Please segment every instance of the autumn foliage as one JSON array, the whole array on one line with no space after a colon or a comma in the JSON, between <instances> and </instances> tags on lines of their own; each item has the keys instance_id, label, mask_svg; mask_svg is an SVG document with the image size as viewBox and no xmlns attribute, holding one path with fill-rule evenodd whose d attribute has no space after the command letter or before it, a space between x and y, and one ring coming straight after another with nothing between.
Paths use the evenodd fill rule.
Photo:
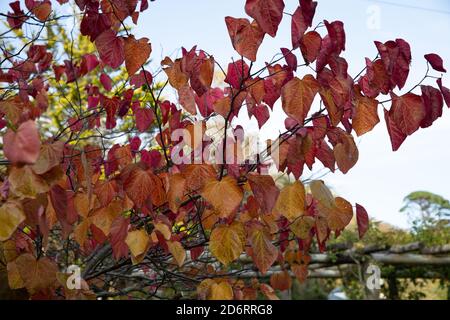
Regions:
<instances>
[{"instance_id":1,"label":"autumn foliage","mask_svg":"<svg viewBox=\"0 0 450 320\"><path fill-rule=\"evenodd\" d=\"M50 50L44 36L46 28L59 20L58 9L72 0L10 2L10 11L3 16L11 32L39 32L30 42L10 50L3 48L1 67L0 129L3 140L0 194L0 258L11 289L24 290L29 298L72 299L121 296L168 297L188 296L203 299L255 299L259 294L274 300L274 289L285 290L290 287L292 273L300 282L307 278L310 248L326 249L327 239L338 236L356 214L360 238L368 228L368 216L364 207L337 196L320 180L302 182L303 167L311 169L322 165L332 171L346 173L358 162L358 151L354 137L369 133L380 121L378 114L383 113L393 151L397 150L407 138L421 128L427 128L442 115L444 102L450 107L450 91L442 85L441 74L447 72L438 54L426 54L427 74L419 84L406 91L411 56L410 45L403 39L375 43L376 59L365 59L365 68L354 77L348 74L348 62L341 56L347 43L343 22L314 19L318 2L301 0L295 12L286 14L283 0L245 0L245 18L225 17L225 25L237 57L223 66L209 53L197 48L183 49L180 57L162 59L160 72L150 72L147 63L152 57L151 39L134 37L128 23L138 24L149 3L145 0L74 0L81 21L74 26L94 46L92 51L64 58ZM274 128L282 133L253 161L227 161L230 149L241 149L234 135L237 128L233 123L242 107L264 127L275 105L280 103L286 115L285 128ZM265 38L276 36L281 21L291 24L291 42L276 52L271 62L257 61L258 49ZM64 105L65 111L59 127L47 130L43 123L58 105ZM81 266L81 288L68 287L69 265ZM224 121L219 133L206 142L208 120L219 117ZM187 142L180 150L172 135L181 129L201 139ZM269 165L275 172L291 174L291 182L281 187L268 172ZM209 148L219 152L215 162L192 161ZM67 99L61 90L62 85L76 93ZM111 79L121 70L128 75L117 82ZM92 80L83 88L78 83L89 76ZM174 158L179 155L188 160L181 163ZM214 81L217 74L223 76L224 82ZM177 95L166 94L171 86ZM437 85L424 85L430 78ZM271 275L269 283L261 275ZM70 53L70 46L61 49Z\"/></svg>"}]
</instances>

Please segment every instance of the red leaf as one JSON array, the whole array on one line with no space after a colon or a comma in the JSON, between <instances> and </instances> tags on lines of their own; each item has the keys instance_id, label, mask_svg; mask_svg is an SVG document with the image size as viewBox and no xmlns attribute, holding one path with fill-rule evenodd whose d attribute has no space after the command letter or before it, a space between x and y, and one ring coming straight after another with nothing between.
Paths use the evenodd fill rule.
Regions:
<instances>
[{"instance_id":1,"label":"red leaf","mask_svg":"<svg viewBox=\"0 0 450 320\"><path fill-rule=\"evenodd\" d=\"M110 233L110 240L114 258L116 259L116 261L123 257L124 258L128 258L128 246L125 241L128 234L128 230L130 222L130 219L122 216L118 216L113 222L111 226Z\"/></svg>"},{"instance_id":2,"label":"red leaf","mask_svg":"<svg viewBox=\"0 0 450 320\"><path fill-rule=\"evenodd\" d=\"M85 65L86 71L87 72L89 72L96 68L99 63L98 59L97 58L94 54L85 54L82 58L82 65L81 69L84 69L83 64Z\"/></svg>"},{"instance_id":3,"label":"red leaf","mask_svg":"<svg viewBox=\"0 0 450 320\"><path fill-rule=\"evenodd\" d=\"M298 70L297 69L297 60L296 56L292 53L292 51L286 48L282 48L280 49L289 67L290 68L294 71Z\"/></svg>"},{"instance_id":4,"label":"red leaf","mask_svg":"<svg viewBox=\"0 0 450 320\"><path fill-rule=\"evenodd\" d=\"M258 123L259 128L261 128L267 121L270 117L269 111L267 106L263 104L259 104L252 109L251 112L256 118Z\"/></svg>"},{"instance_id":5,"label":"red leaf","mask_svg":"<svg viewBox=\"0 0 450 320\"><path fill-rule=\"evenodd\" d=\"M331 42L332 52L333 52L337 55L338 55L343 51L345 51L345 45L346 39L343 22L339 21L334 21L330 23L329 22L325 20L324 22L328 32Z\"/></svg>"},{"instance_id":6,"label":"red leaf","mask_svg":"<svg viewBox=\"0 0 450 320\"><path fill-rule=\"evenodd\" d=\"M145 204L152 194L154 184L154 180L149 172L136 166L131 168L129 173L125 180L123 185L124 189L128 196L134 203L138 208L142 208Z\"/></svg>"},{"instance_id":7,"label":"red leaf","mask_svg":"<svg viewBox=\"0 0 450 320\"><path fill-rule=\"evenodd\" d=\"M248 180L253 193L263 213L271 213L280 192L278 188L275 184L273 178L269 175L250 174L252 175L248 175Z\"/></svg>"},{"instance_id":8,"label":"red leaf","mask_svg":"<svg viewBox=\"0 0 450 320\"><path fill-rule=\"evenodd\" d=\"M233 63L229 63L227 73L227 75L224 81L229 84L234 88L239 88L244 79L248 77L249 68L247 64L242 60L240 60Z\"/></svg>"},{"instance_id":9,"label":"red leaf","mask_svg":"<svg viewBox=\"0 0 450 320\"><path fill-rule=\"evenodd\" d=\"M434 70L442 72L446 72L446 70L443 66L443 62L442 58L438 55L433 53L429 54L427 54L424 56L425 58L430 64Z\"/></svg>"},{"instance_id":10,"label":"red leaf","mask_svg":"<svg viewBox=\"0 0 450 320\"><path fill-rule=\"evenodd\" d=\"M397 85L401 90L404 86L407 78L409 74L409 66L411 62L411 54L410 47L408 43L402 39L397 39L394 41L389 41L383 44L383 43L376 41L375 43L380 55L386 70L387 74L391 76L390 83L391 81L391 85L390 89L392 89Z\"/></svg>"},{"instance_id":11,"label":"red leaf","mask_svg":"<svg viewBox=\"0 0 450 320\"><path fill-rule=\"evenodd\" d=\"M99 52L101 60L110 67L114 69L118 68L124 61L125 57L124 52L124 42L122 38L116 36L116 34L113 30L109 29L102 33L96 38L95 43L96 47Z\"/></svg>"},{"instance_id":12,"label":"red leaf","mask_svg":"<svg viewBox=\"0 0 450 320\"><path fill-rule=\"evenodd\" d=\"M246 2L245 9L246 13L257 21L263 31L273 37L276 35L280 22L281 22L285 5L283 0L247 0Z\"/></svg>"},{"instance_id":13,"label":"red leaf","mask_svg":"<svg viewBox=\"0 0 450 320\"><path fill-rule=\"evenodd\" d=\"M14 164L20 163L25 164L32 164L36 162L38 158L41 144L39 134L35 122L31 120L28 120L20 125L16 131L8 130L3 138L3 150L6 157Z\"/></svg>"},{"instance_id":14,"label":"red leaf","mask_svg":"<svg viewBox=\"0 0 450 320\"><path fill-rule=\"evenodd\" d=\"M151 109L143 108L136 108L134 111L135 116L136 126L140 133L141 132L145 132L150 126L154 119L154 114L152 110Z\"/></svg>"},{"instance_id":15,"label":"red leaf","mask_svg":"<svg viewBox=\"0 0 450 320\"><path fill-rule=\"evenodd\" d=\"M405 135L410 135L416 131L420 126L423 120L426 115L424 106L421 97L412 93L408 93L402 96L398 96L391 92L392 102L392 106L389 112L389 117L396 125Z\"/></svg>"},{"instance_id":16,"label":"red leaf","mask_svg":"<svg viewBox=\"0 0 450 320\"><path fill-rule=\"evenodd\" d=\"M300 5L304 19L305 22L307 26L311 27L315 13L317 5L317 1L307 0L300 0Z\"/></svg>"},{"instance_id":17,"label":"red leaf","mask_svg":"<svg viewBox=\"0 0 450 320\"><path fill-rule=\"evenodd\" d=\"M389 113L385 108L384 110L384 114L387 127L391 142L392 148L393 152L394 151L398 150L401 145L404 141L406 139L407 135L400 130L390 117Z\"/></svg>"},{"instance_id":18,"label":"red leaf","mask_svg":"<svg viewBox=\"0 0 450 320\"><path fill-rule=\"evenodd\" d=\"M110 77L108 76L104 73L103 72L100 76L100 81L105 89L108 91L111 91L112 89L112 85Z\"/></svg>"},{"instance_id":19,"label":"red leaf","mask_svg":"<svg viewBox=\"0 0 450 320\"><path fill-rule=\"evenodd\" d=\"M248 19L239 19L227 16L225 20L232 43L235 50L241 55L252 61L256 61L256 56L258 49L262 42L265 34L264 33L256 22L256 21L250 23Z\"/></svg>"},{"instance_id":20,"label":"red leaf","mask_svg":"<svg viewBox=\"0 0 450 320\"><path fill-rule=\"evenodd\" d=\"M322 40L320 34L314 31L310 31L304 35L300 42L300 49L302 53L304 59L306 63L310 63L314 62L317 58L319 54L321 48Z\"/></svg>"},{"instance_id":21,"label":"red leaf","mask_svg":"<svg viewBox=\"0 0 450 320\"><path fill-rule=\"evenodd\" d=\"M141 161L145 163L150 167L153 168L158 168L162 158L162 157L161 153L157 150L151 150L150 152L146 150L141 150Z\"/></svg>"},{"instance_id":22,"label":"red leaf","mask_svg":"<svg viewBox=\"0 0 450 320\"><path fill-rule=\"evenodd\" d=\"M136 136L132 138L130 142L130 147L132 152L138 152L141 144L141 139L137 136Z\"/></svg>"},{"instance_id":23,"label":"red leaf","mask_svg":"<svg viewBox=\"0 0 450 320\"><path fill-rule=\"evenodd\" d=\"M301 40L306 31L308 27L305 20L304 16L303 16L301 7L299 6L296 10L292 16L291 23L291 34L292 48L295 49L299 47L301 42Z\"/></svg>"},{"instance_id":24,"label":"red leaf","mask_svg":"<svg viewBox=\"0 0 450 320\"><path fill-rule=\"evenodd\" d=\"M356 204L356 213L358 229L359 236L360 240L364 235L368 229L369 223L369 218L366 209L362 206L357 203Z\"/></svg>"},{"instance_id":25,"label":"red leaf","mask_svg":"<svg viewBox=\"0 0 450 320\"><path fill-rule=\"evenodd\" d=\"M130 84L134 86L135 88L139 88L143 86L144 85L150 86L152 84L153 78L150 72L149 72L145 70L143 71L141 70L138 74L134 74L134 75L130 77Z\"/></svg>"},{"instance_id":26,"label":"red leaf","mask_svg":"<svg viewBox=\"0 0 450 320\"><path fill-rule=\"evenodd\" d=\"M91 41L95 41L98 36L103 32L107 30L111 27L111 23L107 15L93 10L87 10L84 15L80 25L80 31L82 35L89 36Z\"/></svg>"},{"instance_id":27,"label":"red leaf","mask_svg":"<svg viewBox=\"0 0 450 320\"><path fill-rule=\"evenodd\" d=\"M450 108L450 89L447 88L442 85L442 79L438 79L437 82L438 85L440 89L446 103L448 108Z\"/></svg>"},{"instance_id":28,"label":"red leaf","mask_svg":"<svg viewBox=\"0 0 450 320\"><path fill-rule=\"evenodd\" d=\"M312 26L312 23L315 12L317 6L317 2L309 0L300 0L300 4L297 8L292 16L291 27L291 34L292 46L294 50L301 45L301 41L305 32L306 32L307 28Z\"/></svg>"},{"instance_id":29,"label":"red leaf","mask_svg":"<svg viewBox=\"0 0 450 320\"><path fill-rule=\"evenodd\" d=\"M434 121L438 118L442 116L443 103L443 99L440 91L434 87L422 85L421 87L422 95L422 101L426 112L425 116L420 125L423 129L424 128L431 126Z\"/></svg>"}]
</instances>

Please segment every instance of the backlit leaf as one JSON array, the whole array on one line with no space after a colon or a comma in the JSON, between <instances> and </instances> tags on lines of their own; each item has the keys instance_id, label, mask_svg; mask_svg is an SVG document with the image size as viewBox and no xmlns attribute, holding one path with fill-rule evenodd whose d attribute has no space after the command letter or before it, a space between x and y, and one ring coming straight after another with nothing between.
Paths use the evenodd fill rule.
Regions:
<instances>
[{"instance_id":1,"label":"backlit leaf","mask_svg":"<svg viewBox=\"0 0 450 320\"><path fill-rule=\"evenodd\" d=\"M232 177L226 176L222 180L218 181L214 179L206 183L201 194L205 200L212 204L216 211L222 217L227 217L232 214L235 209L239 206L243 198L243 193L236 181Z\"/></svg>"},{"instance_id":2,"label":"backlit leaf","mask_svg":"<svg viewBox=\"0 0 450 320\"><path fill-rule=\"evenodd\" d=\"M3 150L5 155L12 163L33 164L38 160L41 144L37 127L34 121L29 120L19 125L16 131L10 129L3 135Z\"/></svg>"},{"instance_id":3,"label":"backlit leaf","mask_svg":"<svg viewBox=\"0 0 450 320\"><path fill-rule=\"evenodd\" d=\"M25 215L22 208L18 203L12 202L5 202L0 208L0 241L5 241L9 239L13 234L21 223L25 220Z\"/></svg>"},{"instance_id":4,"label":"backlit leaf","mask_svg":"<svg viewBox=\"0 0 450 320\"><path fill-rule=\"evenodd\" d=\"M303 184L299 181L297 181L292 184L285 186L281 191L278 197L274 210L279 213L286 217L289 221L293 221L297 218L303 215L305 210L305 190Z\"/></svg>"},{"instance_id":5,"label":"backlit leaf","mask_svg":"<svg viewBox=\"0 0 450 320\"><path fill-rule=\"evenodd\" d=\"M247 0L245 6L245 10L248 15L255 19L263 31L273 37L276 35L278 28L283 16L283 12L285 5L283 0Z\"/></svg>"},{"instance_id":6,"label":"backlit leaf","mask_svg":"<svg viewBox=\"0 0 450 320\"><path fill-rule=\"evenodd\" d=\"M250 242L252 249L252 257L254 262L262 274L265 274L274 263L278 256L278 250L271 241L270 235L267 229L261 225L253 225L250 230L249 235Z\"/></svg>"},{"instance_id":7,"label":"backlit leaf","mask_svg":"<svg viewBox=\"0 0 450 320\"><path fill-rule=\"evenodd\" d=\"M219 225L214 228L210 236L210 242L209 247L212 254L214 256L222 263L225 265L227 265L237 259L244 250L245 238L245 233L243 225L239 222L235 221L230 225Z\"/></svg>"},{"instance_id":8,"label":"backlit leaf","mask_svg":"<svg viewBox=\"0 0 450 320\"><path fill-rule=\"evenodd\" d=\"M315 96L318 92L319 88L319 85L315 79L311 75L307 75L301 80L298 78L294 78L284 85L281 92L282 104L283 109L287 115L296 120L297 122L302 124L306 117L310 109L313 102Z\"/></svg>"},{"instance_id":9,"label":"backlit leaf","mask_svg":"<svg viewBox=\"0 0 450 320\"><path fill-rule=\"evenodd\" d=\"M143 38L136 40L134 36L130 35L129 37L125 38L124 45L124 55L126 68L130 76L134 75L145 62L146 62L150 55L152 50L147 38Z\"/></svg>"}]
</instances>

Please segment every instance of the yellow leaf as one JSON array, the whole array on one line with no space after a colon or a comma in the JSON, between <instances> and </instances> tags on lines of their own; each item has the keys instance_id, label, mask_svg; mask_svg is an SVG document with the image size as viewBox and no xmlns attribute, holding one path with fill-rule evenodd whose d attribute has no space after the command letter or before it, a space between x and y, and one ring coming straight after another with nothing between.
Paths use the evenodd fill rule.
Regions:
<instances>
[{"instance_id":1,"label":"yellow leaf","mask_svg":"<svg viewBox=\"0 0 450 320\"><path fill-rule=\"evenodd\" d=\"M129 248L133 256L137 257L146 252L147 249L150 241L149 237L147 233L144 229L139 229L141 230L130 231L127 236L125 241Z\"/></svg>"},{"instance_id":2,"label":"yellow leaf","mask_svg":"<svg viewBox=\"0 0 450 320\"><path fill-rule=\"evenodd\" d=\"M11 237L18 227L26 218L22 208L18 203L10 202L5 202L0 208L0 241L6 241Z\"/></svg>"},{"instance_id":3,"label":"yellow leaf","mask_svg":"<svg viewBox=\"0 0 450 320\"><path fill-rule=\"evenodd\" d=\"M222 263L226 265L238 258L243 251L245 242L245 231L242 223L236 221L229 225L220 225L215 227L212 232L210 236L210 242L209 247L212 254Z\"/></svg>"},{"instance_id":4,"label":"yellow leaf","mask_svg":"<svg viewBox=\"0 0 450 320\"><path fill-rule=\"evenodd\" d=\"M305 190L303 185L300 181L296 181L296 182L283 188L280 193L277 200L274 210L279 213L286 217L289 221L293 221L297 218L304 214L305 208Z\"/></svg>"},{"instance_id":5,"label":"yellow leaf","mask_svg":"<svg viewBox=\"0 0 450 320\"><path fill-rule=\"evenodd\" d=\"M301 239L307 239L309 236L311 228L315 225L315 221L314 217L310 216L302 216L293 222L290 227L291 231L295 234L295 236Z\"/></svg>"},{"instance_id":6,"label":"yellow leaf","mask_svg":"<svg viewBox=\"0 0 450 320\"><path fill-rule=\"evenodd\" d=\"M123 212L123 206L122 202L118 200L114 200L106 207L100 209L93 213L92 217L90 217L91 222L104 233L105 236L108 236L110 233L111 227L114 220L119 214Z\"/></svg>"},{"instance_id":7,"label":"yellow leaf","mask_svg":"<svg viewBox=\"0 0 450 320\"><path fill-rule=\"evenodd\" d=\"M42 177L35 174L32 170L30 166L26 165L22 167L12 166L8 179L10 183L12 193L20 197L25 198L36 198L37 194L46 192L49 190L49 186L46 182Z\"/></svg>"},{"instance_id":8,"label":"yellow leaf","mask_svg":"<svg viewBox=\"0 0 450 320\"><path fill-rule=\"evenodd\" d=\"M344 199L339 197L334 198L330 191L325 185L322 181L316 180L311 183L311 192L313 196L318 202L317 208L323 218L325 218L329 229L334 231L338 231L343 229L349 224L351 220L353 215L353 211L352 207L350 203ZM321 226L322 232L322 238L319 233L319 238L323 239L323 236L325 236L325 231L323 227L323 220Z\"/></svg>"},{"instance_id":9,"label":"yellow leaf","mask_svg":"<svg viewBox=\"0 0 450 320\"><path fill-rule=\"evenodd\" d=\"M170 240L172 234L170 229L167 225L162 222L157 222L159 223L155 223L154 228L154 229L158 231L162 234L165 239L166 240Z\"/></svg>"},{"instance_id":10,"label":"yellow leaf","mask_svg":"<svg viewBox=\"0 0 450 320\"><path fill-rule=\"evenodd\" d=\"M216 283L212 284L210 291L209 300L232 300L233 298L233 292L232 288L229 283L224 281L218 284Z\"/></svg>"},{"instance_id":11,"label":"yellow leaf","mask_svg":"<svg viewBox=\"0 0 450 320\"><path fill-rule=\"evenodd\" d=\"M177 241L169 241L168 243L167 241L168 248L171 254L172 254L176 261L179 267L181 267L183 265L186 258L186 252L181 243Z\"/></svg>"}]
</instances>

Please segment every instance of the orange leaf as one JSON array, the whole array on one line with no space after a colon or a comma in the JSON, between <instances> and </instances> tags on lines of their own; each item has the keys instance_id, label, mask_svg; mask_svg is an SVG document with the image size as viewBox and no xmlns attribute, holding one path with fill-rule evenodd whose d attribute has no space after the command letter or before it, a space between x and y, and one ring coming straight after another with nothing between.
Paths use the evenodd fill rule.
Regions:
<instances>
[{"instance_id":1,"label":"orange leaf","mask_svg":"<svg viewBox=\"0 0 450 320\"><path fill-rule=\"evenodd\" d=\"M118 187L116 181L117 180L108 180L104 181L98 181L95 186L94 191L94 192L97 197L99 201L101 206L103 206L103 207L107 205L114 199L118 192Z\"/></svg>"},{"instance_id":2,"label":"orange leaf","mask_svg":"<svg viewBox=\"0 0 450 320\"><path fill-rule=\"evenodd\" d=\"M295 235L297 237L301 239L306 239L310 236L310 231L314 225L315 221L314 217L310 216L301 216L291 224L290 228L291 230Z\"/></svg>"},{"instance_id":3,"label":"orange leaf","mask_svg":"<svg viewBox=\"0 0 450 320\"><path fill-rule=\"evenodd\" d=\"M338 231L343 230L350 222L353 216L353 209L351 204L346 200L340 197L336 197L335 200L336 206L336 210L330 211L327 218L328 222L328 226L331 230Z\"/></svg>"},{"instance_id":4,"label":"orange leaf","mask_svg":"<svg viewBox=\"0 0 450 320\"><path fill-rule=\"evenodd\" d=\"M256 265L262 274L265 274L269 268L273 265L278 256L278 249L272 244L268 230L263 226L258 224L254 224L251 228L249 236L250 242L252 249L252 257Z\"/></svg>"},{"instance_id":5,"label":"orange leaf","mask_svg":"<svg viewBox=\"0 0 450 320\"><path fill-rule=\"evenodd\" d=\"M42 22L46 21L50 14L52 9L51 4L52 3L48 1L40 3L39 3L35 5L35 6L32 10L33 14L37 17L36 18Z\"/></svg>"},{"instance_id":6,"label":"orange leaf","mask_svg":"<svg viewBox=\"0 0 450 320\"><path fill-rule=\"evenodd\" d=\"M10 184L10 188L11 192L20 197L27 198L34 198L40 193L46 192L49 190L49 186L44 179L40 176L35 174L32 170L30 166L26 166L20 167L12 166L8 180Z\"/></svg>"},{"instance_id":7,"label":"orange leaf","mask_svg":"<svg viewBox=\"0 0 450 320\"><path fill-rule=\"evenodd\" d=\"M278 272L271 275L270 280L270 284L272 287L274 289L282 291L288 290L290 289L292 284L292 280L290 275L288 271L281 271L283 272Z\"/></svg>"},{"instance_id":8,"label":"orange leaf","mask_svg":"<svg viewBox=\"0 0 450 320\"><path fill-rule=\"evenodd\" d=\"M212 205L221 217L227 217L238 207L241 202L243 198L243 192L232 177L227 176L220 181L214 180L210 180L205 186L201 194L205 200L212 204Z\"/></svg>"},{"instance_id":9,"label":"orange leaf","mask_svg":"<svg viewBox=\"0 0 450 320\"><path fill-rule=\"evenodd\" d=\"M170 176L169 179L169 188L167 196L168 197L169 209L174 212L177 212L182 202L186 200L185 192L186 186L186 180L181 173L177 173Z\"/></svg>"},{"instance_id":10,"label":"orange leaf","mask_svg":"<svg viewBox=\"0 0 450 320\"><path fill-rule=\"evenodd\" d=\"M46 289L50 287L55 284L56 280L56 274L58 270L56 264L46 257L41 258L38 260L32 255L28 253L24 253L17 258L14 262L21 277L24 282L24 285L31 294L42 289Z\"/></svg>"},{"instance_id":11,"label":"orange leaf","mask_svg":"<svg viewBox=\"0 0 450 320\"><path fill-rule=\"evenodd\" d=\"M182 171L182 173L186 179L186 186L188 190L195 191L200 191L204 186L206 182L211 179L216 177L216 172L213 166L208 164L190 164L185 167Z\"/></svg>"},{"instance_id":12,"label":"orange leaf","mask_svg":"<svg viewBox=\"0 0 450 320\"><path fill-rule=\"evenodd\" d=\"M256 61L256 56L258 49L262 42L265 34L260 27L256 21L251 22L247 19L243 18L235 18L227 16L225 20L228 30L229 35L231 39L234 49L241 55L247 58L252 61Z\"/></svg>"},{"instance_id":13,"label":"orange leaf","mask_svg":"<svg viewBox=\"0 0 450 320\"><path fill-rule=\"evenodd\" d=\"M112 224L115 218L124 211L123 205L122 201L114 200L106 207L100 209L94 212L90 218L93 224L103 232L105 236L109 236Z\"/></svg>"},{"instance_id":14,"label":"orange leaf","mask_svg":"<svg viewBox=\"0 0 450 320\"><path fill-rule=\"evenodd\" d=\"M73 231L74 237L74 239L81 245L79 246L83 246L86 240L87 240L89 228L91 224L91 221L88 219L84 219L83 221L76 226L74 232Z\"/></svg>"},{"instance_id":15,"label":"orange leaf","mask_svg":"<svg viewBox=\"0 0 450 320\"><path fill-rule=\"evenodd\" d=\"M153 185L153 180L149 172L137 166L133 166L130 170L126 179L124 183L124 189L129 198L134 202L137 207L143 207L148 198L152 195Z\"/></svg>"},{"instance_id":16,"label":"orange leaf","mask_svg":"<svg viewBox=\"0 0 450 320\"><path fill-rule=\"evenodd\" d=\"M338 167L344 174L348 172L356 163L359 157L359 152L355 143L352 135L347 133L342 133L340 136L340 142L334 147L333 152Z\"/></svg>"},{"instance_id":17,"label":"orange leaf","mask_svg":"<svg viewBox=\"0 0 450 320\"><path fill-rule=\"evenodd\" d=\"M270 286L264 283L260 285L260 289L263 294L270 300L279 300L278 296L275 293L274 289Z\"/></svg>"},{"instance_id":18,"label":"orange leaf","mask_svg":"<svg viewBox=\"0 0 450 320\"><path fill-rule=\"evenodd\" d=\"M182 71L181 66L181 59L177 59L174 63L170 58L166 57L161 63L162 66L167 66L163 68L163 69L167 75L168 76L170 85L174 88L178 90L187 83L189 79L189 75Z\"/></svg>"},{"instance_id":19,"label":"orange leaf","mask_svg":"<svg viewBox=\"0 0 450 320\"><path fill-rule=\"evenodd\" d=\"M208 89L211 85L214 77L214 59L215 58L211 57L208 59L204 59L200 67L199 79L203 86L207 87Z\"/></svg>"},{"instance_id":20,"label":"orange leaf","mask_svg":"<svg viewBox=\"0 0 450 320\"><path fill-rule=\"evenodd\" d=\"M357 135L360 136L372 130L375 126L380 120L377 113L378 101L375 99L363 96L360 94L356 93L355 113L353 117L352 125Z\"/></svg>"},{"instance_id":21,"label":"orange leaf","mask_svg":"<svg viewBox=\"0 0 450 320\"><path fill-rule=\"evenodd\" d=\"M310 109L316 94L318 93L320 86L314 77L310 75L306 75L302 80L296 77L292 79L282 87L281 94L282 102L282 106L287 115L296 120L296 121L302 125Z\"/></svg>"},{"instance_id":22,"label":"orange leaf","mask_svg":"<svg viewBox=\"0 0 450 320\"><path fill-rule=\"evenodd\" d=\"M351 204L343 198L338 197L335 199L329 190L322 181L317 180L312 182L310 186L313 197L318 201L318 209L326 219L327 224L330 229L334 231L339 231L349 224L352 218L353 214L353 210Z\"/></svg>"},{"instance_id":23,"label":"orange leaf","mask_svg":"<svg viewBox=\"0 0 450 320\"><path fill-rule=\"evenodd\" d=\"M152 50L151 45L146 38L142 38L136 41L135 36L131 35L125 39L124 51L125 53L125 63L129 76L131 76L137 72L142 65L146 62L150 55Z\"/></svg>"},{"instance_id":24,"label":"orange leaf","mask_svg":"<svg viewBox=\"0 0 450 320\"><path fill-rule=\"evenodd\" d=\"M166 224L162 222L159 222L154 224L154 229L155 231L159 231L163 236L165 240L170 240L172 234L170 228Z\"/></svg>"},{"instance_id":25,"label":"orange leaf","mask_svg":"<svg viewBox=\"0 0 450 320\"><path fill-rule=\"evenodd\" d=\"M79 193L79 192L75 194L74 201L74 205L76 210L79 215L85 218L87 217L90 211L90 203L88 195L84 193Z\"/></svg>"},{"instance_id":26,"label":"orange leaf","mask_svg":"<svg viewBox=\"0 0 450 320\"><path fill-rule=\"evenodd\" d=\"M209 247L212 254L214 256L222 263L226 266L231 262L238 258L244 249L245 239L245 231L242 223L236 221L229 225L219 225L214 228L210 236L210 240Z\"/></svg>"},{"instance_id":27,"label":"orange leaf","mask_svg":"<svg viewBox=\"0 0 450 320\"><path fill-rule=\"evenodd\" d=\"M63 154L64 144L62 141L58 141L51 144L43 144L40 149L39 156L36 162L32 167L33 171L37 174L43 174L45 173L54 167L60 164L62 159Z\"/></svg>"}]
</instances>

